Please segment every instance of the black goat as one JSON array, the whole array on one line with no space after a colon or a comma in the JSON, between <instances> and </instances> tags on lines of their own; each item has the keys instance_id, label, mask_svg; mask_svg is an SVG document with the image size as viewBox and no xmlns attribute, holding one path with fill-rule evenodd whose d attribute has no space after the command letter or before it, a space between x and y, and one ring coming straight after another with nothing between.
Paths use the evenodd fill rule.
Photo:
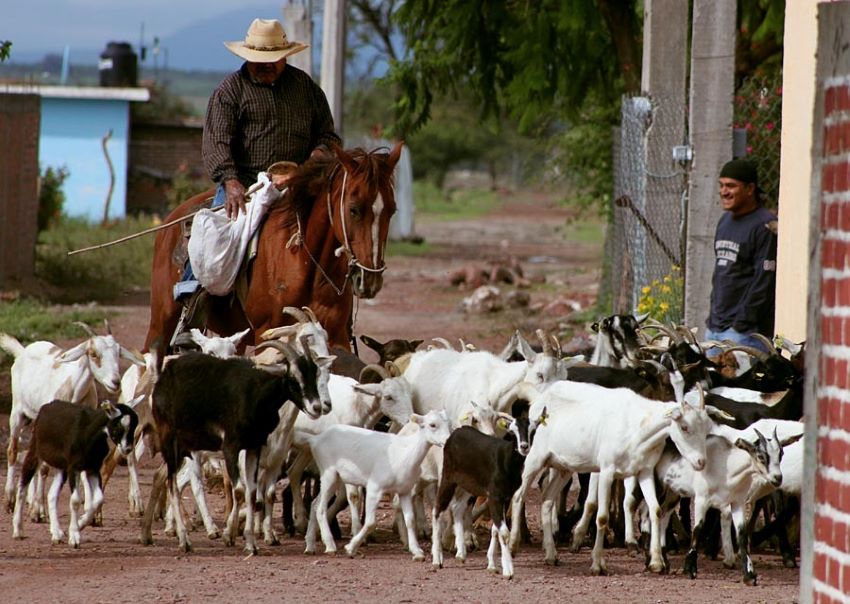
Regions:
<instances>
[{"instance_id":1,"label":"black goat","mask_svg":"<svg viewBox=\"0 0 850 604\"><path fill-rule=\"evenodd\" d=\"M510 532L506 523L506 514L514 492L519 488L525 457L530 449L529 424L527 417L512 420L508 430L515 440L501 439L484 434L469 426L459 428L452 433L444 446L444 459L437 497L432 518L432 564L436 567L442 567L441 525L440 514L450 506L453 516L457 552L456 557L463 562L466 558L463 519L470 495L487 498L487 504L492 520L490 545L488 549L488 571L499 572L494 560L497 542L501 549L501 569L503 576L510 578L514 575L509 542Z\"/></svg>"},{"instance_id":2,"label":"black goat","mask_svg":"<svg viewBox=\"0 0 850 604\"><path fill-rule=\"evenodd\" d=\"M322 408L317 381L320 367L330 365L331 359L315 359L312 354L299 356L289 345L273 342L284 354L287 361L285 365L257 367L251 361L239 358L221 359L197 353L189 353L174 360L165 367L153 391L153 414L167 471L168 492L180 548L188 553L191 549L179 504L176 476L184 457L201 450L221 450L224 454L227 471L233 483L232 494L236 502L237 490L242 491L249 507L254 500L260 451L270 434L278 424L280 407L289 400L313 417L319 417ZM224 538L225 545L233 545L238 527L238 505L234 505L228 517ZM247 513L244 532L245 550L251 554L256 552L252 513ZM142 534L142 543L151 543L150 526L147 522ZM153 488L148 511L153 509L157 488ZM241 452L246 455L240 463ZM310 349L304 341L304 350Z\"/></svg>"},{"instance_id":3,"label":"black goat","mask_svg":"<svg viewBox=\"0 0 850 604\"><path fill-rule=\"evenodd\" d=\"M21 476L19 481L13 521L13 537L22 540L23 491L29 484L42 462L55 469L56 474L48 496L48 507L52 542L57 545L65 536L59 525L57 503L62 486L67 479L71 491L68 542L74 549L80 546L80 531L91 522L103 503L100 469L109 451L108 436L125 455L133 448L133 436L139 419L131 407L123 404L114 406L106 401L98 410L57 399L41 407L35 420L31 442L23 463ZM83 517L79 517L80 492L78 488L80 479L85 480L92 494L91 499L86 501Z\"/></svg>"}]
</instances>

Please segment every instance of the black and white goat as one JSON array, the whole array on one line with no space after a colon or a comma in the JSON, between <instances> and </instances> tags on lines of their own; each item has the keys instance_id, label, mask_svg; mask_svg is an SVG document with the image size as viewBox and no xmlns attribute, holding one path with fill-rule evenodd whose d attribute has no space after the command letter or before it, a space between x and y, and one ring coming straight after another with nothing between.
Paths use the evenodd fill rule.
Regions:
<instances>
[{"instance_id":1,"label":"black and white goat","mask_svg":"<svg viewBox=\"0 0 850 604\"><path fill-rule=\"evenodd\" d=\"M13 538L23 539L22 524L23 508L22 493L38 470L39 464L44 463L56 470L48 499L48 510L52 542L57 545L65 536L58 521L57 503L62 486L67 479L71 490L68 544L75 548L80 546L80 531L91 522L103 502L100 474L101 465L109 451L108 436L125 455L132 449L134 432L139 419L130 406L121 404L114 406L106 401L98 410L65 401L55 400L41 407L35 420L31 442L23 463L15 501L13 521ZM79 508L82 498L78 488L81 480L87 482L93 496L86 499L84 516L79 518Z\"/></svg>"},{"instance_id":2,"label":"black and white goat","mask_svg":"<svg viewBox=\"0 0 850 604\"><path fill-rule=\"evenodd\" d=\"M289 401L315 418L323 412L317 381L321 365L330 365L330 359L317 359L311 354L298 355L288 344L276 343L285 355L287 363L259 368L247 359L220 359L197 353L190 353L174 360L165 367L153 391L153 414L167 471L170 504L175 518L175 526L180 548L188 552L191 548L179 503L176 476L184 457L201 450L221 450L224 454L227 469L233 483L232 492L234 501L238 501L237 493L243 492L249 509L255 499L258 464L261 450L279 420L279 408ZM254 514L246 513L244 534L245 550L252 555L257 552L253 524ZM234 505L228 517L224 538L225 545L233 545L238 527L238 506ZM143 543L151 543L149 531L141 536Z\"/></svg>"},{"instance_id":3,"label":"black and white goat","mask_svg":"<svg viewBox=\"0 0 850 604\"><path fill-rule=\"evenodd\" d=\"M492 520L491 539L487 554L489 571L498 573L495 558L497 544L501 551L501 572L504 577L513 578L513 563L509 545L510 531L506 522L507 512L513 495L522 482L522 470L525 458L530 448L528 418L524 417L510 421L508 432L514 439L507 440L484 434L472 427L464 426L452 432L444 447L444 456L436 503L432 513L432 566L442 568L443 562L440 514L449 507L453 517L457 559L464 563L466 556L466 546L464 536L464 518L470 495L487 498L487 506Z\"/></svg>"}]
</instances>

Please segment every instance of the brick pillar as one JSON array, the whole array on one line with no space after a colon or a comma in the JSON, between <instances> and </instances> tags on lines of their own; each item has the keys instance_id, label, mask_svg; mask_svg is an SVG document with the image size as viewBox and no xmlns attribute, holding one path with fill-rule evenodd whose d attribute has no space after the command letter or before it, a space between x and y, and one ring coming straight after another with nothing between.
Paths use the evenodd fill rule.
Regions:
<instances>
[{"instance_id":1,"label":"brick pillar","mask_svg":"<svg viewBox=\"0 0 850 604\"><path fill-rule=\"evenodd\" d=\"M33 275L35 260L35 246L37 234L38 156L40 120L40 98L36 95L0 94L0 288L9 286L11 280L25 280Z\"/></svg>"},{"instance_id":2,"label":"brick pillar","mask_svg":"<svg viewBox=\"0 0 850 604\"><path fill-rule=\"evenodd\" d=\"M810 490L804 487L803 554L801 585L801 602L850 602L850 43L850 32L841 25L850 22L850 1L819 6L818 83L814 123L812 208L813 212L812 270L810 281L808 371L806 411L807 433L807 451L806 466Z\"/></svg>"}]
</instances>

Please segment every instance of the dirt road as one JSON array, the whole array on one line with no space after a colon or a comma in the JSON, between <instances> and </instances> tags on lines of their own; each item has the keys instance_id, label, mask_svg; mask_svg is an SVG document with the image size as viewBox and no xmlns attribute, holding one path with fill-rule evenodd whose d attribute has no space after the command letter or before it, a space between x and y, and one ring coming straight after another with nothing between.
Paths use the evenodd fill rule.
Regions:
<instances>
[{"instance_id":1,"label":"dirt road","mask_svg":"<svg viewBox=\"0 0 850 604\"><path fill-rule=\"evenodd\" d=\"M163 536L161 523L154 528L155 546L141 547L137 519L127 517L127 472L120 467L106 494L105 527L85 529L80 550L51 545L47 525L25 524L26 540L12 541L10 515L4 513L0 528L0 589L5 601L48 602L290 602L353 601L388 602L690 602L796 602L798 571L783 569L777 555L759 552L754 558L760 586L748 588L740 583L740 570L724 570L719 561L700 559L700 575L694 582L677 573L658 577L643 572L643 560L616 549L608 552L610 577L593 577L589 575L590 558L587 548L575 555L561 547L561 566L544 566L537 527L537 506L529 505L534 544L524 547L515 560L515 577L511 582L487 573L484 551L473 552L464 566L448 555L445 569L433 572L429 562L413 562L391 531L392 512L386 501L382 505L375 540L356 558L303 555L303 540L286 538L278 548L262 545L260 555L246 559L240 549L225 548L220 540L207 540L202 531L191 533L195 551L187 556L178 552L175 538ZM563 316L535 314L525 310L470 316L458 309L464 293L447 283L448 275L458 268L507 253L517 256L528 276L543 275L547 283L531 291L531 304L544 305L561 294L586 306L595 298L602 244L565 242L559 230L568 214L541 196L517 198L485 218L466 222L442 223L418 222L417 231L427 239L433 252L427 256L391 258L384 289L375 300L360 304L355 330L382 340L395 337L463 339L485 349L499 350L517 326L530 338L536 326L555 327L567 319ZM128 299L113 322L115 336L128 346L141 346L147 326L147 309L136 295ZM146 459L142 468L142 490L148 493L155 462ZM210 499L214 516L223 525L223 498L215 491ZM0 415L0 442L5 452L8 418ZM67 525L67 493L59 503L63 525ZM670 556L674 570L681 568L682 554ZM5 479L5 462L0 469L0 483ZM489 535L481 528L482 542Z\"/></svg>"}]
</instances>

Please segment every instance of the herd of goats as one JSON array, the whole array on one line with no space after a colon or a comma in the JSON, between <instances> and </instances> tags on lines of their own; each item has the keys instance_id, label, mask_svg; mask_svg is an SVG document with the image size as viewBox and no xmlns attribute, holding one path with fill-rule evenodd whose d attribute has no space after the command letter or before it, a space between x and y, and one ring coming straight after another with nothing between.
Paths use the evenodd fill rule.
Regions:
<instances>
[{"instance_id":1,"label":"herd of goats","mask_svg":"<svg viewBox=\"0 0 850 604\"><path fill-rule=\"evenodd\" d=\"M241 526L245 551L254 555L260 535L268 545L279 541L271 519L279 480L286 478L284 528L305 534L305 553L316 553L317 530L327 553L335 552L336 514L347 504L352 536L344 551L352 557L376 525L376 508L383 495L393 495L399 536L416 561L426 559L418 541L429 533L426 511L430 506L431 562L440 569L453 532L456 558L462 562L476 541L474 520L488 513L491 521L488 570L513 577L512 555L528 532L522 507L531 486L541 489L540 521L546 563L557 564L556 539L572 527L572 551L582 546L595 513L592 573L607 573L603 546L619 517L625 546L637 548L639 534L650 572L666 572L670 539L687 549L683 572L693 578L697 573L697 548L709 531L708 508L718 510L724 566L732 567L740 557L744 583L755 584L756 575L749 553L757 517L764 515L765 530L774 529L787 567L795 565L795 551L786 534L789 518L798 511L802 472L803 347L780 339L763 341L770 352L719 342L700 343L689 329L619 314L595 323L596 347L585 355L564 357L557 339L538 330L541 346L533 347L517 331L499 355L461 343L459 351L443 339L420 351L422 341L361 339L378 353L381 362L367 365L349 351L329 349L327 334L310 309L289 308L293 324L268 331L250 356L236 355L243 333L228 337L207 337L196 329L179 337L174 355L161 359L122 347L109 332L101 336L83 324L90 337L68 351L44 341L24 346L13 337L0 333L0 347L14 356L5 496L16 539L23 538L23 508L34 521L48 517L53 544L67 538L58 521L57 500L66 480L71 488L68 544L79 548L81 528L99 521L104 486L119 462L129 467L129 514L142 517L141 541L150 545L154 518L161 514L184 552L191 549L180 493L189 484L208 537L221 536L204 498L204 468L221 460L228 512L222 541L232 547ZM145 451L163 456L146 506L143 502L135 463ZM98 405L96 381L118 400ZM19 454L22 429L33 424L28 450ZM302 482L318 478L318 485L302 494ZM563 512L567 501L577 500L570 514ZM55 476L45 495L50 467ZM122 376L119 360L131 363Z\"/></svg>"}]
</instances>

